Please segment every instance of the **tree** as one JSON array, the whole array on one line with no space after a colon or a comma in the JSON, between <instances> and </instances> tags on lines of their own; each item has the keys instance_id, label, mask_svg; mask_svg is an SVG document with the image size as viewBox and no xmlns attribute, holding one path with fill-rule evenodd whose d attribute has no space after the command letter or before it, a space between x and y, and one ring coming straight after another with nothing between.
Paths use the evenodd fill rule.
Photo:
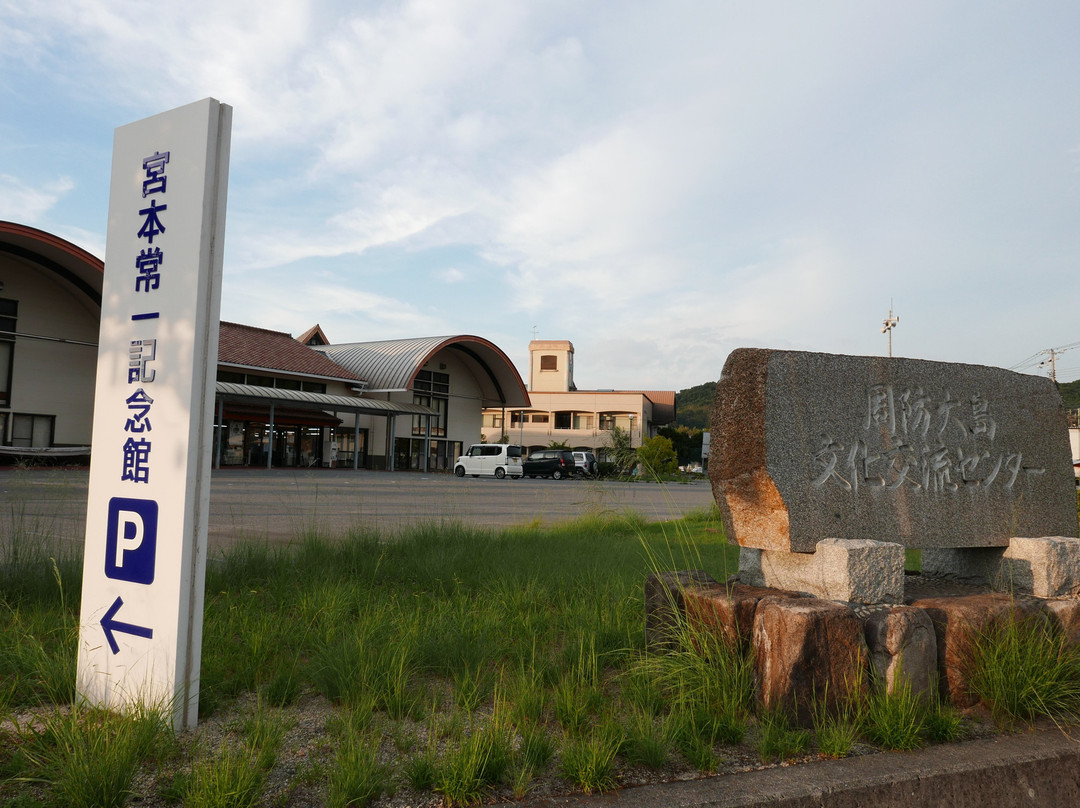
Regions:
<instances>
[{"instance_id":1,"label":"tree","mask_svg":"<svg viewBox=\"0 0 1080 808\"><path fill-rule=\"evenodd\" d=\"M660 427L657 433L669 439L675 449L679 464L682 465L701 461L702 438L703 432L699 428L677 425Z\"/></svg>"},{"instance_id":2,"label":"tree","mask_svg":"<svg viewBox=\"0 0 1080 808\"><path fill-rule=\"evenodd\" d=\"M629 432L614 426L606 435L606 440L610 458L618 473L623 474L628 473L637 463L637 454L632 446Z\"/></svg>"},{"instance_id":3,"label":"tree","mask_svg":"<svg viewBox=\"0 0 1080 808\"><path fill-rule=\"evenodd\" d=\"M677 467L677 456L670 439L659 435L644 441L637 451L638 458L648 472L655 475L669 474L675 471Z\"/></svg>"},{"instance_id":4,"label":"tree","mask_svg":"<svg viewBox=\"0 0 1080 808\"><path fill-rule=\"evenodd\" d=\"M565 450L570 450L571 447L563 441L557 441L551 440L546 448L552 449Z\"/></svg>"}]
</instances>

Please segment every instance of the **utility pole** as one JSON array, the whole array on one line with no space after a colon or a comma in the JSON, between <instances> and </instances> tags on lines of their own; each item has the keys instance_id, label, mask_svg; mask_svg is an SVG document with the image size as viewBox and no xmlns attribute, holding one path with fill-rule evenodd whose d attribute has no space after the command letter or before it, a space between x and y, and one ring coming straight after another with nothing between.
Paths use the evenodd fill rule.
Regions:
<instances>
[{"instance_id":1,"label":"utility pole","mask_svg":"<svg viewBox=\"0 0 1080 808\"><path fill-rule=\"evenodd\" d=\"M890 303L890 309L887 317L883 322L881 333L886 333L888 336L888 356L892 358L892 329L895 328L898 323L899 319L898 315L894 316L892 309L892 303Z\"/></svg>"},{"instance_id":2,"label":"utility pole","mask_svg":"<svg viewBox=\"0 0 1080 808\"><path fill-rule=\"evenodd\" d=\"M1039 355L1048 355L1049 358L1040 362L1038 367L1043 367L1049 364L1050 368L1050 379L1056 383L1056 359L1058 355L1065 352L1066 348L1052 348L1039 352Z\"/></svg>"}]
</instances>

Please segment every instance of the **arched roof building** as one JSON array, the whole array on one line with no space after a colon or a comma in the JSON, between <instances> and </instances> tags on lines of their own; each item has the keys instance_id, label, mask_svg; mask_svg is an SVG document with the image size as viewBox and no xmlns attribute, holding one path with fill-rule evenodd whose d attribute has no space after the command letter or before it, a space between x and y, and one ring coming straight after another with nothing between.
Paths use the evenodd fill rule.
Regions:
<instances>
[{"instance_id":1,"label":"arched roof building","mask_svg":"<svg viewBox=\"0 0 1080 808\"><path fill-rule=\"evenodd\" d=\"M489 340L469 335L330 345L318 325L296 340L287 333L222 322L217 371L218 418L225 462L276 464L275 458L288 464L329 465L340 447L348 464L376 468L449 468L462 446L480 439L482 408L522 408L530 404L525 385L509 358ZM0 458L28 454L89 454L104 262L65 239L25 225L0 220Z\"/></svg>"}]
</instances>

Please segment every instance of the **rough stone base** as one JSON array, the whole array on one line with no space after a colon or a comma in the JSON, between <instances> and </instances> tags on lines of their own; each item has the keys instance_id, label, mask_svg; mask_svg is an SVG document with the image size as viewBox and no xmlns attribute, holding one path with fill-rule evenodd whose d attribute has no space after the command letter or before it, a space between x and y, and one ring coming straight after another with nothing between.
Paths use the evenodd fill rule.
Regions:
<instances>
[{"instance_id":1,"label":"rough stone base","mask_svg":"<svg viewBox=\"0 0 1080 808\"><path fill-rule=\"evenodd\" d=\"M751 644L755 614L759 603L765 597L789 596L793 598L801 597L795 593L783 592L778 590L735 583L698 587L687 587L682 593L687 622L691 630L716 631L728 646L745 652Z\"/></svg>"},{"instance_id":2,"label":"rough stone base","mask_svg":"<svg viewBox=\"0 0 1080 808\"><path fill-rule=\"evenodd\" d=\"M922 549L922 570L925 574L951 577L964 582L988 585L998 591L1032 595L1045 598L1080 594L1080 539L1069 537L1043 537L1039 538L1011 538L1008 548Z\"/></svg>"},{"instance_id":3,"label":"rough stone base","mask_svg":"<svg viewBox=\"0 0 1080 808\"><path fill-rule=\"evenodd\" d=\"M739 580L749 585L789 590L825 599L869 604L878 603L901 603L903 599L905 553L902 545L868 540L826 539L818 542L814 553L808 554L740 547Z\"/></svg>"},{"instance_id":4,"label":"rough stone base","mask_svg":"<svg viewBox=\"0 0 1080 808\"><path fill-rule=\"evenodd\" d=\"M988 594L963 597L929 598L917 601L911 605L924 610L933 622L937 641L939 679L942 696L956 708L972 707L978 700L969 687L971 646L992 624L1006 620L1021 622L1049 619L1040 602L1018 599L1002 594Z\"/></svg>"},{"instance_id":5,"label":"rough stone base","mask_svg":"<svg viewBox=\"0 0 1080 808\"><path fill-rule=\"evenodd\" d=\"M936 691L937 681L937 643L933 621L923 609L910 606L897 606L872 612L865 619L865 634L872 668L876 679L888 693L895 693L908 686L914 694L930 700Z\"/></svg>"},{"instance_id":6,"label":"rough stone base","mask_svg":"<svg viewBox=\"0 0 1080 808\"><path fill-rule=\"evenodd\" d=\"M652 652L671 650L678 646L677 630L679 626L685 624L686 609L683 594L687 588L716 586L718 582L703 570L653 572L647 576L644 589L645 609L645 648Z\"/></svg>"},{"instance_id":7,"label":"rough stone base","mask_svg":"<svg viewBox=\"0 0 1080 808\"><path fill-rule=\"evenodd\" d=\"M802 726L812 726L815 703L823 702L827 709L833 709L866 686L867 650L862 622L848 606L834 601L805 598L766 597L759 602L755 616L752 640L755 671L755 686L758 702L765 709L781 709L795 716Z\"/></svg>"}]
</instances>

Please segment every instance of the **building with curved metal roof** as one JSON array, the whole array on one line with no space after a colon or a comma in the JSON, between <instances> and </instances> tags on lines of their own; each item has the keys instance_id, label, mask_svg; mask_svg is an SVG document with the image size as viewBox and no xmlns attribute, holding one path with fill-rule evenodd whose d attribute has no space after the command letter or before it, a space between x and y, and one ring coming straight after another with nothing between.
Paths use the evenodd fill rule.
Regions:
<instances>
[{"instance_id":1,"label":"building with curved metal roof","mask_svg":"<svg viewBox=\"0 0 1080 808\"><path fill-rule=\"evenodd\" d=\"M504 352L488 340L472 335L457 335L343 344L313 345L314 349L364 379L367 384L365 395L371 397L382 395L388 400L431 407L439 412L428 431L427 423L415 417L411 424L398 426L392 437L395 467L422 467L426 443L429 466L447 470L467 443L481 439L482 408L517 409L529 406L529 395L519 373ZM375 424L374 440L387 439L378 433L380 424Z\"/></svg>"},{"instance_id":2,"label":"building with curved metal roof","mask_svg":"<svg viewBox=\"0 0 1080 808\"><path fill-rule=\"evenodd\" d=\"M218 460L225 464L280 465L340 465L371 468L450 468L464 445L480 440L481 408L528 407L528 393L512 362L489 340L469 335L321 346L319 353L306 344L328 341L318 325L296 340L286 333L232 323L221 323L219 337L217 404ZM28 226L0 220L0 456L89 453L90 448L104 264L101 260L62 238Z\"/></svg>"}]
</instances>

